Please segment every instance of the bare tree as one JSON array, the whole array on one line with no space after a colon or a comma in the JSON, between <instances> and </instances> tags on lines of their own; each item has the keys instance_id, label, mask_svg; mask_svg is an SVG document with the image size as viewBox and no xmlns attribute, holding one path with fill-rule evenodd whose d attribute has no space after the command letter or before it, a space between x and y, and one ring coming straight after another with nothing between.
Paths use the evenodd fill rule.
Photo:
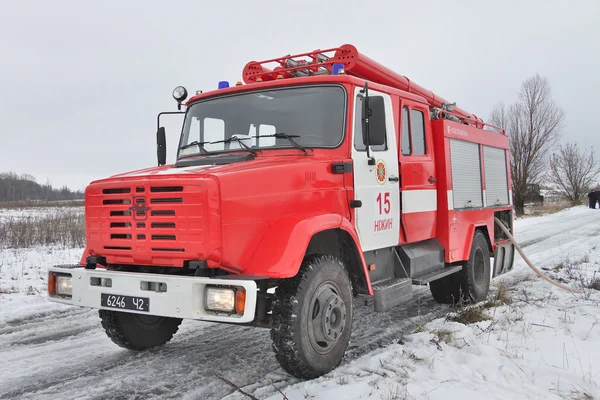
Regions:
<instances>
[{"instance_id":1,"label":"bare tree","mask_svg":"<svg viewBox=\"0 0 600 400\"><path fill-rule=\"evenodd\" d=\"M575 142L560 145L552 155L550 159L550 167L548 177L548 181L556 185L560 191L570 202L572 206L580 205L583 196L587 193L600 170L595 164L594 155L594 151L592 148L589 153L585 151L581 151Z\"/></svg>"},{"instance_id":2,"label":"bare tree","mask_svg":"<svg viewBox=\"0 0 600 400\"><path fill-rule=\"evenodd\" d=\"M541 178L547 163L548 152L559 138L565 114L552 98L549 82L546 78L538 74L524 81L518 95L516 103L507 108L502 104L497 105L494 109L490 118L490 123L504 128L509 136L511 156L511 164L510 168L513 187L514 206L517 215L524 214L525 197L528 184L535 183Z\"/></svg>"},{"instance_id":3,"label":"bare tree","mask_svg":"<svg viewBox=\"0 0 600 400\"><path fill-rule=\"evenodd\" d=\"M509 115L506 106L502 103L498 103L493 109L489 121L491 124L506 130L508 127ZM494 131L497 129L489 129Z\"/></svg>"}]
</instances>

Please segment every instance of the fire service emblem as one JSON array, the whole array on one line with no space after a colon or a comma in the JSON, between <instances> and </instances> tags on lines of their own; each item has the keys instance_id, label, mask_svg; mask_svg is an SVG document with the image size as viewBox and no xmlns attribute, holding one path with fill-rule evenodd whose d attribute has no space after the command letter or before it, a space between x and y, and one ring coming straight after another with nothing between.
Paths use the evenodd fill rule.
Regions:
<instances>
[{"instance_id":1,"label":"fire service emblem","mask_svg":"<svg viewBox=\"0 0 600 400\"><path fill-rule=\"evenodd\" d=\"M382 185L385 183L386 175L386 166L384 161L382 160L378 160L376 166L376 174L377 182Z\"/></svg>"}]
</instances>

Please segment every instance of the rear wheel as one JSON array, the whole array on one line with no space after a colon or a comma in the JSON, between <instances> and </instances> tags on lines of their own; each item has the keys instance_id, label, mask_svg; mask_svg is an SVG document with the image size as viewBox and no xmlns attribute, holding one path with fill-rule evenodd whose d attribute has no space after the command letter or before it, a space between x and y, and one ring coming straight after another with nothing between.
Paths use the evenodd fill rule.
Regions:
<instances>
[{"instance_id":1,"label":"rear wheel","mask_svg":"<svg viewBox=\"0 0 600 400\"><path fill-rule=\"evenodd\" d=\"M432 295L437 302L447 304L453 304L461 302L478 302L484 300L487 296L489 288L491 267L490 266L490 254L487 240L484 234L480 231L476 230L473 240L469 260L463 266L462 270L456 273L434 281L429 284Z\"/></svg>"},{"instance_id":2,"label":"rear wheel","mask_svg":"<svg viewBox=\"0 0 600 400\"><path fill-rule=\"evenodd\" d=\"M276 358L284 370L295 377L306 379L316 378L330 371L340 364L349 342L353 315L351 282L342 261L330 256L321 255L307 257L296 277L283 282L276 290L276 299L273 306L273 326L271 330L271 337Z\"/></svg>"},{"instance_id":3,"label":"rear wheel","mask_svg":"<svg viewBox=\"0 0 600 400\"><path fill-rule=\"evenodd\" d=\"M121 347L133 350L144 350L162 345L168 342L177 331L182 321L180 318L172 318L113 311L105 310L99 310L99 315L101 319L103 327L108 337L115 343Z\"/></svg>"}]
</instances>

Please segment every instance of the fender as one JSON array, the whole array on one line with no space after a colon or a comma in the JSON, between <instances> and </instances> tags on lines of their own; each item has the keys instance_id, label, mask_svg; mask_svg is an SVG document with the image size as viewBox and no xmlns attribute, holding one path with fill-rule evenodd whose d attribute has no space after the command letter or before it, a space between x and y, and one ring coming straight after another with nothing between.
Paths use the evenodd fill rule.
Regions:
<instances>
[{"instance_id":1,"label":"fender","mask_svg":"<svg viewBox=\"0 0 600 400\"><path fill-rule=\"evenodd\" d=\"M244 275L267 276L271 278L288 278L293 277L297 274L312 236L319 232L330 229L342 229L348 233L356 245L369 292L369 294L373 294L367 268L357 235L351 223L345 218L337 214L303 214L283 218L271 226L261 241L250 262L249 267L245 269Z\"/></svg>"},{"instance_id":2,"label":"fender","mask_svg":"<svg viewBox=\"0 0 600 400\"><path fill-rule=\"evenodd\" d=\"M464 261L468 260L471 250L473 242L473 239L476 229L483 227L487 228L488 237L490 241L489 245L494 242L492 236L494 231L493 228L493 221L491 228L488 223L480 222L470 225L468 231L468 235L466 236L464 252L463 254L465 259ZM493 255L494 247L492 244L492 249L491 251Z\"/></svg>"}]
</instances>

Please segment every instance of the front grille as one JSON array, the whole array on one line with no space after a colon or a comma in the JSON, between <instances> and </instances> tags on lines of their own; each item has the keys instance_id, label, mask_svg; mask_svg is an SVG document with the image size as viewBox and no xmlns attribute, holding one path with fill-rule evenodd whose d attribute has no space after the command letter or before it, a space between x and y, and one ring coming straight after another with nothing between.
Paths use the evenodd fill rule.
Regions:
<instances>
[{"instance_id":1,"label":"front grille","mask_svg":"<svg viewBox=\"0 0 600 400\"><path fill-rule=\"evenodd\" d=\"M181 248L152 248L152 251L161 252L185 252L185 249Z\"/></svg>"},{"instance_id":2,"label":"front grille","mask_svg":"<svg viewBox=\"0 0 600 400\"><path fill-rule=\"evenodd\" d=\"M183 187L181 186L165 186L163 187L151 187L150 190L152 193L156 193L175 192L183 192Z\"/></svg>"},{"instance_id":3,"label":"front grille","mask_svg":"<svg viewBox=\"0 0 600 400\"><path fill-rule=\"evenodd\" d=\"M173 222L155 222L151 223L151 228L176 228L176 224Z\"/></svg>"},{"instance_id":4,"label":"front grille","mask_svg":"<svg viewBox=\"0 0 600 400\"><path fill-rule=\"evenodd\" d=\"M158 258L164 262L168 253L172 253L174 257L180 259L185 257L184 253L190 253L189 259L196 259L203 249L205 228L208 213L204 203L205 189L194 182L184 185L163 185L149 184L146 180L142 185L138 182L128 185L109 183L94 192L90 192L90 198L86 200L90 248L100 254L97 249L102 249L102 256L116 256L120 262L144 262L148 264L157 263ZM130 258L123 258L128 252ZM153 258L152 253L157 253Z\"/></svg>"},{"instance_id":5,"label":"front grille","mask_svg":"<svg viewBox=\"0 0 600 400\"><path fill-rule=\"evenodd\" d=\"M152 240L176 240L176 236L174 235L152 235Z\"/></svg>"},{"instance_id":6,"label":"front grille","mask_svg":"<svg viewBox=\"0 0 600 400\"><path fill-rule=\"evenodd\" d=\"M111 239L131 239L131 234L111 234Z\"/></svg>"},{"instance_id":7,"label":"front grille","mask_svg":"<svg viewBox=\"0 0 600 400\"><path fill-rule=\"evenodd\" d=\"M107 250L114 250L123 251L123 250L127 251L131 251L132 249L131 247L115 246L104 246L104 249Z\"/></svg>"},{"instance_id":8,"label":"front grille","mask_svg":"<svg viewBox=\"0 0 600 400\"><path fill-rule=\"evenodd\" d=\"M175 215L175 211L173 210L152 210L151 212L151 216L161 216L170 215L174 216Z\"/></svg>"},{"instance_id":9,"label":"front grille","mask_svg":"<svg viewBox=\"0 0 600 400\"><path fill-rule=\"evenodd\" d=\"M183 199L181 198L154 198L150 200L151 205L152 204L169 203L183 203Z\"/></svg>"},{"instance_id":10,"label":"front grille","mask_svg":"<svg viewBox=\"0 0 600 400\"><path fill-rule=\"evenodd\" d=\"M116 210L114 211L110 211L110 216L112 217L127 216L131 216L131 212L130 211L126 211Z\"/></svg>"},{"instance_id":11,"label":"front grille","mask_svg":"<svg viewBox=\"0 0 600 400\"><path fill-rule=\"evenodd\" d=\"M128 199L108 199L103 201L103 204L106 205L125 204L129 204L132 202Z\"/></svg>"},{"instance_id":12,"label":"front grille","mask_svg":"<svg viewBox=\"0 0 600 400\"><path fill-rule=\"evenodd\" d=\"M103 190L103 194L126 194L131 192L131 189L129 188L108 188L110 189L105 189Z\"/></svg>"}]
</instances>

